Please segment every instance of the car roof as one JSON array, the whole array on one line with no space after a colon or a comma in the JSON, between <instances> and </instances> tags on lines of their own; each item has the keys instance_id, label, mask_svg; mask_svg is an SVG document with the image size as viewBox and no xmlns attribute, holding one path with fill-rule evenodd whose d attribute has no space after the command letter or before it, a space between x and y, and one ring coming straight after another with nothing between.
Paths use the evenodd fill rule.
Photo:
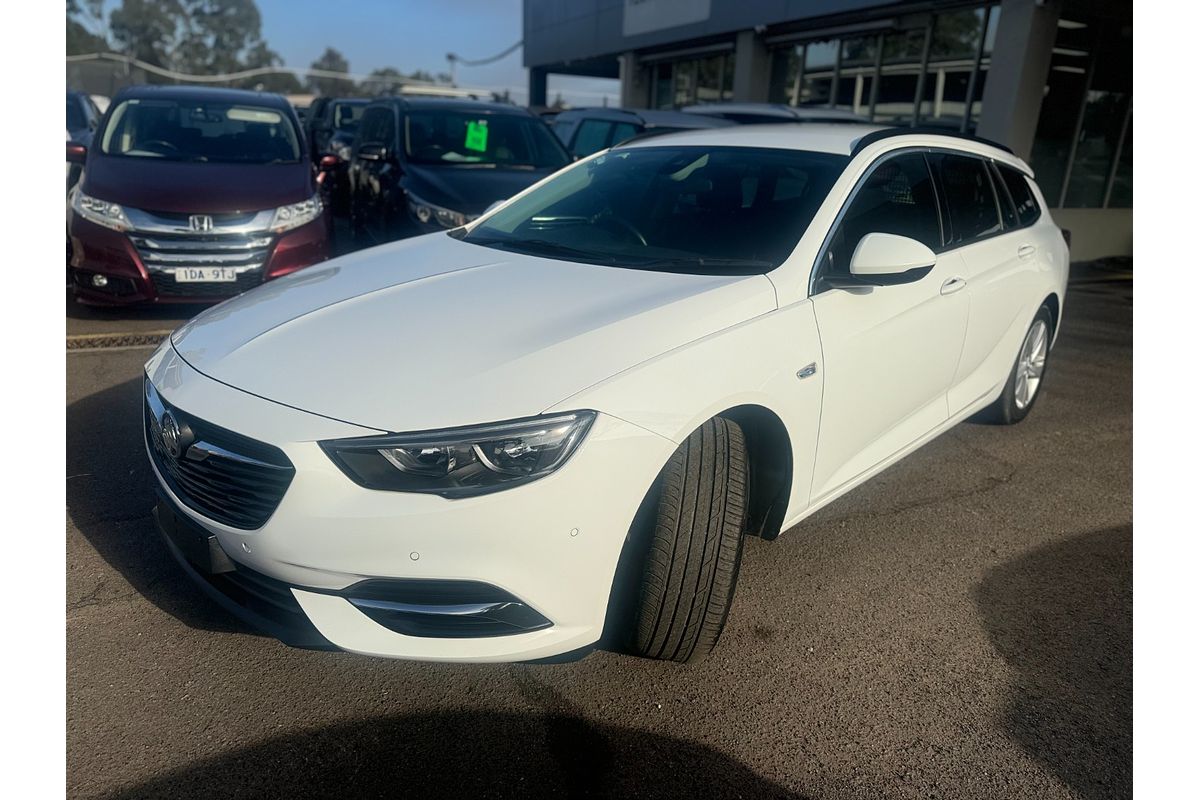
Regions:
<instances>
[{"instance_id":1,"label":"car roof","mask_svg":"<svg viewBox=\"0 0 1200 800\"><path fill-rule=\"evenodd\" d=\"M717 115L725 113L777 117L781 119L794 119L843 120L857 122L869 122L866 118L847 110L825 107L799 106L771 103L710 103L687 106L681 109L685 113L703 115Z\"/></svg>"},{"instance_id":2,"label":"car roof","mask_svg":"<svg viewBox=\"0 0 1200 800\"><path fill-rule=\"evenodd\" d=\"M680 128L710 128L725 127L736 123L716 116L684 113L680 111L649 109L629 109L605 107L583 107L560 112L557 118L566 121L574 119L596 119L614 121L629 121L638 123L647 128L661 127Z\"/></svg>"},{"instance_id":3,"label":"car roof","mask_svg":"<svg viewBox=\"0 0 1200 800\"><path fill-rule=\"evenodd\" d=\"M374 99L373 104L394 104L414 110L437 110L460 111L471 113L506 114L521 116L534 116L527 109L509 104L478 100L426 97L384 97Z\"/></svg>"},{"instance_id":4,"label":"car roof","mask_svg":"<svg viewBox=\"0 0 1200 800\"><path fill-rule=\"evenodd\" d=\"M814 122L802 125L787 124L744 125L711 129L681 131L631 140L614 148L685 145L773 148L803 150L850 156L869 151L873 156L891 150L907 147L938 147L975 154L1008 164L1032 176L1032 171L1024 161L994 144L961 135L867 124ZM866 146L858 149L859 141L867 138Z\"/></svg>"},{"instance_id":5,"label":"car roof","mask_svg":"<svg viewBox=\"0 0 1200 800\"><path fill-rule=\"evenodd\" d=\"M246 90L209 87L181 86L159 86L141 85L120 90L113 99L114 104L119 101L129 99L163 99L189 101L208 101L236 103L250 103L283 109L291 109L290 105L282 95L271 93Z\"/></svg>"}]
</instances>

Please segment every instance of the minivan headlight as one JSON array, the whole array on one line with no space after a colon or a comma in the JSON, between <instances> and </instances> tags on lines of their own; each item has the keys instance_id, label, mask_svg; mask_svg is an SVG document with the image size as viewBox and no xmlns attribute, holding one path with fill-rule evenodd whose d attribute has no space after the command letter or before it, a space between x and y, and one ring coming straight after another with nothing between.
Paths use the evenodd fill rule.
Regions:
<instances>
[{"instance_id":1,"label":"minivan headlight","mask_svg":"<svg viewBox=\"0 0 1200 800\"><path fill-rule=\"evenodd\" d=\"M583 439L595 417L594 411L577 411L494 424L416 433L324 441L319 444L330 458L356 483L370 489L437 494L449 498L480 495L536 480L554 472L567 461Z\"/></svg>"},{"instance_id":2,"label":"minivan headlight","mask_svg":"<svg viewBox=\"0 0 1200 800\"><path fill-rule=\"evenodd\" d=\"M468 216L460 212L444 208L428 202L409 192L408 197L408 204L410 211L418 221L425 225L435 221L445 228L454 228L461 227L469 221Z\"/></svg>"},{"instance_id":3,"label":"minivan headlight","mask_svg":"<svg viewBox=\"0 0 1200 800\"><path fill-rule=\"evenodd\" d=\"M276 209L270 227L272 231L278 233L294 229L310 222L318 218L322 212L323 207L319 192L308 199L299 203L282 206Z\"/></svg>"},{"instance_id":4,"label":"minivan headlight","mask_svg":"<svg viewBox=\"0 0 1200 800\"><path fill-rule=\"evenodd\" d=\"M110 229L118 231L128 231L132 226L121 206L117 204L88 196L77 188L73 191L72 206L73 211L89 221Z\"/></svg>"}]
</instances>

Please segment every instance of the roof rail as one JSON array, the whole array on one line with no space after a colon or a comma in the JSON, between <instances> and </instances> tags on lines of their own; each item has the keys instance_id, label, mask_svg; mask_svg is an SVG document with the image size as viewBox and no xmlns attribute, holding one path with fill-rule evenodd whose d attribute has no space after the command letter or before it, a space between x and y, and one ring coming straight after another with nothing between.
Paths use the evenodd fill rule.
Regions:
<instances>
[{"instance_id":1,"label":"roof rail","mask_svg":"<svg viewBox=\"0 0 1200 800\"><path fill-rule=\"evenodd\" d=\"M898 136L914 134L944 136L952 138L969 140L997 148L1007 153L1015 155L1009 146L987 139L968 134L936 127L927 126L925 127L896 127L870 133L857 140L851 152L851 156L855 155L867 146L881 140Z\"/></svg>"}]
</instances>

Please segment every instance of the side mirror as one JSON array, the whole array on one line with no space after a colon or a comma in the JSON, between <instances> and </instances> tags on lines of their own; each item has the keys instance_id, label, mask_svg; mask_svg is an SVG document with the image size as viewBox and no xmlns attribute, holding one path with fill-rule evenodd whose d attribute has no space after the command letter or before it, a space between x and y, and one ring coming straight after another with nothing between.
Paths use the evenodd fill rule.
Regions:
<instances>
[{"instance_id":1,"label":"side mirror","mask_svg":"<svg viewBox=\"0 0 1200 800\"><path fill-rule=\"evenodd\" d=\"M323 172L335 169L341 161L336 155L328 154L323 156L322 156L319 162L319 170Z\"/></svg>"},{"instance_id":2,"label":"side mirror","mask_svg":"<svg viewBox=\"0 0 1200 800\"><path fill-rule=\"evenodd\" d=\"M387 148L381 144L363 144L358 149L356 156L364 160L373 161L386 160L388 155Z\"/></svg>"},{"instance_id":3,"label":"side mirror","mask_svg":"<svg viewBox=\"0 0 1200 800\"><path fill-rule=\"evenodd\" d=\"M87 147L79 142L70 141L66 143L66 162L83 165L86 161Z\"/></svg>"},{"instance_id":4,"label":"side mirror","mask_svg":"<svg viewBox=\"0 0 1200 800\"><path fill-rule=\"evenodd\" d=\"M930 248L915 239L888 233L875 232L866 235L859 242L851 258L850 273L863 284L884 286L915 282L928 274L936 263L936 256Z\"/></svg>"}]
</instances>

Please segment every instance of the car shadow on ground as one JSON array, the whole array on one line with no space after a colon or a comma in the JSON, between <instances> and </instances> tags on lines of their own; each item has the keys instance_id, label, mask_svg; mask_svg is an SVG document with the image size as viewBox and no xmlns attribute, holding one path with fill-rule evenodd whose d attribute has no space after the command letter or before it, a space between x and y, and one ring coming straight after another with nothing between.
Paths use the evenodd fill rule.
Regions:
<instances>
[{"instance_id":1,"label":"car shadow on ground","mask_svg":"<svg viewBox=\"0 0 1200 800\"><path fill-rule=\"evenodd\" d=\"M549 713L463 712L423 713L362 720L272 739L197 762L115 794L111 798L178 797L256 798L261 797L318 798L335 797L508 798L579 797L704 798L792 798L797 796L712 748L667 736L615 726L594 724L572 714Z\"/></svg>"},{"instance_id":2,"label":"car shadow on ground","mask_svg":"<svg viewBox=\"0 0 1200 800\"><path fill-rule=\"evenodd\" d=\"M1011 736L1084 799L1132 796L1132 526L1126 525L1087 533L1033 551L987 572L974 597L995 648L1015 672L1012 695L1005 722Z\"/></svg>"},{"instance_id":3,"label":"car shadow on ground","mask_svg":"<svg viewBox=\"0 0 1200 800\"><path fill-rule=\"evenodd\" d=\"M123 576L137 592L190 627L213 631L253 633L251 629L224 611L195 587L171 556L150 514L155 501L154 480L145 454L141 418L141 380L134 379L83 398L67 406L67 512L71 520L100 556Z\"/></svg>"}]
</instances>

